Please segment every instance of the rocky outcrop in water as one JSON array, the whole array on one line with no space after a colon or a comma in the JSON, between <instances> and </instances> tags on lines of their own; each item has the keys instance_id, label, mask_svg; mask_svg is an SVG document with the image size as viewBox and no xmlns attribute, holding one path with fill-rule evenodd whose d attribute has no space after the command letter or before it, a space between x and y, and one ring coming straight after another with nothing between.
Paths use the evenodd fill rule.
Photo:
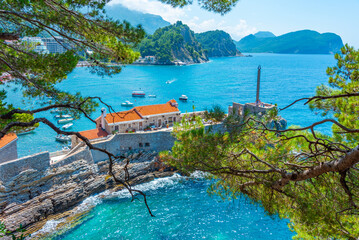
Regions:
<instances>
[{"instance_id":1,"label":"rocky outcrop in water","mask_svg":"<svg viewBox=\"0 0 359 240\"><path fill-rule=\"evenodd\" d=\"M116 186L113 180L108 174L108 160L95 163L84 158L64 164L52 164L49 168L42 172L32 169L25 170L5 183L0 181L0 221L4 222L7 228L12 231L19 227L20 224L25 227L37 222L45 219L50 215L68 210L91 195L98 193ZM159 160L156 152L132 152L125 155L130 161L129 170L131 181L133 185L152 180L156 177L160 177L163 172L167 172L171 170L163 165ZM115 162L114 169L115 175L123 179L124 173L122 170L126 160Z\"/></svg>"}]
</instances>

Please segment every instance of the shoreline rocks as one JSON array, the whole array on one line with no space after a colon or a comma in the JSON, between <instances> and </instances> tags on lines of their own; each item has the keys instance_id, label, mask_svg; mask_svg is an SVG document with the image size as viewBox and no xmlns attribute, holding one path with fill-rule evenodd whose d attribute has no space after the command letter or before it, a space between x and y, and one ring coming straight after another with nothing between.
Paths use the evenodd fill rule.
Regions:
<instances>
[{"instance_id":1,"label":"shoreline rocks","mask_svg":"<svg viewBox=\"0 0 359 240\"><path fill-rule=\"evenodd\" d=\"M55 214L62 214L77 206L81 202L88 197L109 189L119 190L122 186L117 186L112 178L108 174L109 161L107 160L96 163L90 163L85 159L80 159L59 167L50 166L45 172L38 172L33 169L29 169L19 174L6 183L0 182L0 221L3 222L8 230L13 231L21 225L27 229L29 233L36 231L45 221ZM131 152L126 159L114 163L113 169L116 176L123 179L125 175L123 169L125 162L128 158L130 162L128 169L130 177L130 183L134 185L153 180L154 178L166 176L173 174L173 169L165 166L161 162L158 158L158 152Z\"/></svg>"}]
</instances>

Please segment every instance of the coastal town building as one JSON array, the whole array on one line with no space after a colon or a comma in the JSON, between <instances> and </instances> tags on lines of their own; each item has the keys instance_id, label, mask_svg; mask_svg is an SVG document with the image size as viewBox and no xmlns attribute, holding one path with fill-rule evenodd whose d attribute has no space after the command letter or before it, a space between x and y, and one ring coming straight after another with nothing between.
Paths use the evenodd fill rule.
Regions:
<instances>
[{"instance_id":1,"label":"coastal town building","mask_svg":"<svg viewBox=\"0 0 359 240\"><path fill-rule=\"evenodd\" d=\"M250 114L263 114L267 111L274 108L276 106L272 104L264 103L260 102L259 104L253 103L248 103L242 104L233 102L232 106L229 106L228 109L228 115L232 115L243 116L245 113Z\"/></svg>"},{"instance_id":2,"label":"coastal town building","mask_svg":"<svg viewBox=\"0 0 359 240\"><path fill-rule=\"evenodd\" d=\"M18 158L17 149L17 141L18 139L16 134L14 133L11 133L7 134L0 139L0 164L5 162L13 160Z\"/></svg>"},{"instance_id":3,"label":"coastal town building","mask_svg":"<svg viewBox=\"0 0 359 240\"><path fill-rule=\"evenodd\" d=\"M101 128L109 134L118 133L134 132L144 130L151 127L158 128L173 126L173 122L179 122L181 113L178 108L178 103L173 99L164 104L161 104L142 106L132 108L131 110L113 113L106 114L105 109L102 109L102 115L96 119L97 127Z\"/></svg>"},{"instance_id":4,"label":"coastal town building","mask_svg":"<svg viewBox=\"0 0 359 240\"><path fill-rule=\"evenodd\" d=\"M154 56L143 56L145 57L141 57L136 60L135 63L140 64L155 64L156 62L156 57Z\"/></svg>"},{"instance_id":5,"label":"coastal town building","mask_svg":"<svg viewBox=\"0 0 359 240\"><path fill-rule=\"evenodd\" d=\"M109 135L108 133L100 128L95 128L97 129L93 129L79 132L83 137L87 138L90 142L94 140L97 140L105 138ZM71 144L72 146L76 146L77 144L81 142L81 140L75 136L72 136L71 140Z\"/></svg>"},{"instance_id":6,"label":"coastal town building","mask_svg":"<svg viewBox=\"0 0 359 240\"><path fill-rule=\"evenodd\" d=\"M23 40L22 41L26 42L31 45L30 46L35 52L45 54L49 53L49 51L43 40L39 37L25 37L21 39Z\"/></svg>"},{"instance_id":7,"label":"coastal town building","mask_svg":"<svg viewBox=\"0 0 359 240\"><path fill-rule=\"evenodd\" d=\"M51 53L63 53L68 50L64 47L68 45L64 42L64 41L62 37L57 36L53 38L42 38L42 40L46 46L50 54Z\"/></svg>"},{"instance_id":8,"label":"coastal town building","mask_svg":"<svg viewBox=\"0 0 359 240\"><path fill-rule=\"evenodd\" d=\"M260 87L261 66L258 66L257 79L256 100L254 103L248 103L242 104L233 102L232 106L228 106L228 115L233 115L242 116L245 114L255 114L255 115L259 114L259 115L263 114L269 110L274 108L275 106L276 105L261 102L259 99Z\"/></svg>"}]
</instances>

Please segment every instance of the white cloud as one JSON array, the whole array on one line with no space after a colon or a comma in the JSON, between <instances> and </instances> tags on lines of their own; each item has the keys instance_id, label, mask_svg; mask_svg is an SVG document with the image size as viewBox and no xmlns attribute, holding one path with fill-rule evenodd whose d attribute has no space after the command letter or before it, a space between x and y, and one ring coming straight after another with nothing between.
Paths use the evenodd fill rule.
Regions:
<instances>
[{"instance_id":1,"label":"white cloud","mask_svg":"<svg viewBox=\"0 0 359 240\"><path fill-rule=\"evenodd\" d=\"M234 21L224 17L222 20L216 20L210 17L206 11L202 10L192 10L191 6L187 6L183 8L173 8L172 6L162 3L157 0L113 0L107 4L110 6L118 4L121 4L130 9L138 11L145 13L149 13L161 16L164 20L174 23L179 20L188 25L196 33L213 30L223 30L227 32L231 35L233 39L238 40L243 37L257 32L258 30L254 27L248 25L246 21L242 19L235 22Z\"/></svg>"},{"instance_id":2,"label":"white cloud","mask_svg":"<svg viewBox=\"0 0 359 240\"><path fill-rule=\"evenodd\" d=\"M121 4L128 8L128 9L135 10L145 13L156 14L154 15L159 15L165 20L171 22L169 23L174 23L184 17L186 17L186 11L190 11L190 7L180 8L174 8L168 4L164 4L158 1L148 0L113 0L107 4L110 5L108 6L119 4Z\"/></svg>"},{"instance_id":3,"label":"white cloud","mask_svg":"<svg viewBox=\"0 0 359 240\"><path fill-rule=\"evenodd\" d=\"M184 21L190 28L196 32L203 32L213 30L222 30L228 33L232 36L233 39L238 40L250 34L254 34L255 33L259 31L254 27L248 25L246 21L242 19L238 21L239 22L233 24L233 23L229 24L226 20L218 21L211 19L202 21L197 17L195 17L188 21Z\"/></svg>"}]
</instances>

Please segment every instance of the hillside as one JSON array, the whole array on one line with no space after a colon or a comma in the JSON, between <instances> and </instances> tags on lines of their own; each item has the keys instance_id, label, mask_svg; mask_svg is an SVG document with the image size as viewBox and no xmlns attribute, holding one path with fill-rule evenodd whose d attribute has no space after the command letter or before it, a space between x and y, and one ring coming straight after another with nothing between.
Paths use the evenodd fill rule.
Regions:
<instances>
[{"instance_id":1,"label":"hillside","mask_svg":"<svg viewBox=\"0 0 359 240\"><path fill-rule=\"evenodd\" d=\"M272 32L266 31L260 31L255 34L254 35L255 37L260 38L267 38L276 37Z\"/></svg>"},{"instance_id":2,"label":"hillside","mask_svg":"<svg viewBox=\"0 0 359 240\"><path fill-rule=\"evenodd\" d=\"M146 58L146 56L155 56L156 59L150 63L157 64L185 64L200 63L208 61L208 57L206 53L196 39L193 31L186 25L182 24L183 23L179 21L172 25L158 29L157 29L153 35L148 35L139 45L137 49L141 54L142 58Z\"/></svg>"},{"instance_id":3,"label":"hillside","mask_svg":"<svg viewBox=\"0 0 359 240\"><path fill-rule=\"evenodd\" d=\"M214 31L209 31L197 34L195 34L195 36L197 40L207 52L209 57L235 56L241 56L241 54L237 49L230 35L227 33L221 30L216 30Z\"/></svg>"},{"instance_id":4,"label":"hillside","mask_svg":"<svg viewBox=\"0 0 359 240\"><path fill-rule=\"evenodd\" d=\"M338 52L343 45L342 39L337 35L333 33L325 33L321 34L315 31L307 30L303 30L301 31L293 32L282 35L277 37L273 37L259 38L252 34L247 36L243 38L238 42L236 42L236 45L239 50L243 52L254 53L286 53L290 54L294 53L301 54L326 54Z\"/></svg>"},{"instance_id":5,"label":"hillside","mask_svg":"<svg viewBox=\"0 0 359 240\"><path fill-rule=\"evenodd\" d=\"M125 20L132 24L134 26L141 24L146 32L146 33L151 34L152 34L159 28L164 27L170 25L170 23L164 20L161 16L152 14L143 13L138 11L132 10L129 9L120 4L115 4L117 5L106 6L106 12L108 16L116 20Z\"/></svg>"}]
</instances>

